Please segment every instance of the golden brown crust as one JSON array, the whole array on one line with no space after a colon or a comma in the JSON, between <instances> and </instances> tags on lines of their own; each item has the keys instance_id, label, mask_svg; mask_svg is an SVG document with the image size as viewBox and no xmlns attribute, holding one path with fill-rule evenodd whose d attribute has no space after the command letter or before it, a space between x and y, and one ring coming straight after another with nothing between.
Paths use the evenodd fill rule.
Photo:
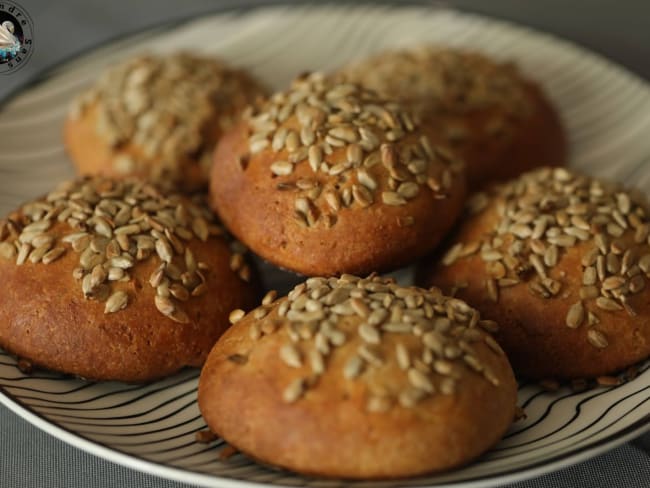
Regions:
<instances>
[{"instance_id":1,"label":"golden brown crust","mask_svg":"<svg viewBox=\"0 0 650 488\"><path fill-rule=\"evenodd\" d=\"M279 320L278 309L286 298L274 302L265 318L256 321L251 313L229 329L215 346L202 372L199 388L199 406L210 428L238 449L262 461L307 474L332 477L359 478L397 478L448 469L468 462L498 441L512 420L516 401L516 384L505 355L497 354L481 341L473 342L475 354L486 368L492 371L500 384L495 386L466 366L458 365L456 391L452 394L434 393L408 408L398 404L376 411L369 411L369 398L378 393L393 392L404 387L406 373L390 360L378 369L369 367L355 380L345 378L342 373L347 362L363 342L355 333L362 320L352 317L339 321L338 326L349 337L345 344L336 348L326 359L325 370L299 400L289 403L283 400L285 389L295 378L312 374L307 357L303 355L305 363L299 368L289 367L281 358L280 348L290 340L283 329L255 340L250 337L250 327L262 327ZM414 335L383 332L380 349L384 358L389 358L397 343L405 345L414 355L422 341ZM307 355L308 343L300 342L296 345Z\"/></svg>"},{"instance_id":2,"label":"golden brown crust","mask_svg":"<svg viewBox=\"0 0 650 488\"><path fill-rule=\"evenodd\" d=\"M62 243L61 238L74 231L67 222L57 222L46 231L54 240L52 248L63 248L66 252L48 264L26 261L18 266L16 254L11 252L13 239L8 227L20 229L21 212L16 212L0 225L0 237L4 236L0 257L0 274L3 278L5 290L0 297L0 345L5 349L40 366L91 379L134 382L147 381L169 375L185 366L200 367L215 341L228 326L228 314L233 308L250 306L255 298L256 288L239 277L240 272L231 270L232 251L223 237L210 237L204 242L195 238L186 242L201 270L208 292L198 293L179 304L187 316L176 320L166 317L157 308L155 299L157 291L150 283L150 278L161 263L155 252L126 270L128 279L109 282L110 290L106 296L125 291L128 301L123 309L107 313L109 303L105 298L85 298L81 278L73 276L73 271L80 266L80 255L72 249L70 243Z\"/></svg>"},{"instance_id":3,"label":"golden brown crust","mask_svg":"<svg viewBox=\"0 0 650 488\"><path fill-rule=\"evenodd\" d=\"M566 138L559 116L538 85L522 76L512 64L498 63L478 53L432 46L421 46L416 48L385 52L342 68L338 75L360 83L411 106L423 116L423 122L439 134L445 134L455 151L466 161L469 189L477 190L494 181L502 181L539 166L557 166L566 164L568 150Z\"/></svg>"},{"instance_id":4,"label":"golden brown crust","mask_svg":"<svg viewBox=\"0 0 650 488\"><path fill-rule=\"evenodd\" d=\"M64 139L67 150L80 175L102 175L114 177L137 176L190 191L206 188L213 148L223 133L236 122L247 105L265 94L265 89L246 72L232 68L221 61L183 54L164 59L148 56L134 58L107 71L94 87L74 102L64 127ZM176 78L180 72L184 76L180 83ZM133 77L141 78L135 82L130 81Z\"/></svg>"},{"instance_id":5,"label":"golden brown crust","mask_svg":"<svg viewBox=\"0 0 650 488\"><path fill-rule=\"evenodd\" d=\"M478 309L485 318L499 321L499 330L495 336L506 352L516 372L524 376L536 378L574 378L593 377L613 373L650 356L650 324L648 304L649 288L626 295L625 302L631 313L625 310L618 299L614 297L619 310L606 310L596 304L595 298L584 296L583 273L585 256L595 248L591 238L559 251L557 265L547 268L547 276L562 286L553 298L542 298L535 292L531 292L531 283L538 279L534 269L522 274L520 283L513 286L498 287L498 301L494 301L487 289L486 282L493 277L494 268L482 258L480 252L456 259L450 266L432 260L421 268L417 281L424 286L436 285L446 291L457 290L456 295ZM506 200L494 195L483 211L465 220L450 242L450 248L459 243L466 245L491 239L502 220L498 211ZM629 230L619 238L607 238L625 248L636 248L636 261L650 250L645 239L641 245L635 243L635 231ZM582 310L580 325L574 328L567 325L570 307L575 306ZM596 347L588 335L595 334L605 339L606 346ZM499 249L506 249L513 243L513 235L503 234L504 243ZM552 174L544 173L546 178L553 179ZM610 277L617 274L606 272Z\"/></svg>"},{"instance_id":6,"label":"golden brown crust","mask_svg":"<svg viewBox=\"0 0 650 488\"><path fill-rule=\"evenodd\" d=\"M91 105L87 107L79 118L67 118L64 125L64 141L67 152L80 175L101 175L111 177L119 177L132 176L147 179L153 176L162 162L160 157L146 157L138 146L132 143L123 144L119 149L111 147L96 130L97 120L97 108ZM183 170L176 175L168 174L172 181L177 179L182 175L182 188L189 190L194 190L206 187L206 173L193 157L184 156L175 161L175 165ZM130 171L121 171L115 163L116 158L125 157L138 162ZM209 138L213 147L221 132L219 130Z\"/></svg>"},{"instance_id":7,"label":"golden brown crust","mask_svg":"<svg viewBox=\"0 0 650 488\"><path fill-rule=\"evenodd\" d=\"M254 131L249 122L242 122L221 139L216 150L210 189L211 204L231 231L259 255L277 265L308 275L331 275L347 272L360 274L397 268L428 252L441 240L459 213L465 193L464 175L458 162L446 163L440 160L429 163L421 183L410 182L418 193L400 205L387 205L382 200L384 193L394 193L395 188L390 188L388 171L380 161L366 170L377 186L371 191L361 184L354 167L340 176L329 175L320 170L315 172L307 160L296 163L289 175L276 175L272 173L273 162L290 160L292 154L285 149L277 150L269 147L250 155L249 137ZM372 203L364 207L353 198L348 207L344 203L343 193L356 187L361 187L372 197ZM397 152L410 145L417 146L424 133L415 129L390 146ZM323 159L331 168L348 161L347 149L334 147L331 155L323 155ZM429 177L433 183L447 179L448 187L433 190L426 183ZM314 215L296 215L300 198ZM314 188L302 191L298 185L308 181L317 191L313 199L309 197ZM329 192L336 194L339 208L334 210L327 198ZM292 116L282 127L295 128L296 122ZM377 144L375 155L379 158L380 149ZM406 162L400 167L406 171Z\"/></svg>"}]
</instances>

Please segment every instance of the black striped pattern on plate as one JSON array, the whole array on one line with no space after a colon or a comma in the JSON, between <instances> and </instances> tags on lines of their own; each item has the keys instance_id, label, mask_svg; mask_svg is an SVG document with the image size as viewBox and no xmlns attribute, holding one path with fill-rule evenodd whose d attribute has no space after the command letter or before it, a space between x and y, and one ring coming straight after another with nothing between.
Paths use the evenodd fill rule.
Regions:
<instances>
[{"instance_id":1,"label":"black striped pattern on plate","mask_svg":"<svg viewBox=\"0 0 650 488\"><path fill-rule=\"evenodd\" d=\"M61 129L67 106L73 96L90 83L101 68L136 52L193 49L219 55L249 69L278 89L294 75L308 69L329 69L350 60L390 46L429 41L479 49L499 58L516 60L527 74L541 83L559 109L570 137L573 165L591 173L615 178L644 188L650 181L650 109L650 90L643 81L608 62L566 42L527 29L471 15L426 7L313 6L260 8L245 14L224 13L120 41L99 49L50 73L44 80L15 97L0 110L0 132L3 142L0 154L0 215L5 213L24 200L46 192L54 182L74 175L62 146ZM87 382L51 373L20 374L12 357L0 351L0 401L48 432L107 459L173 479L204 485L236 486L262 484L294 486L341 486L349 484L331 480L308 479L255 464L241 454L222 462L217 457L222 441L205 446L194 442L194 432L205 427L195 402L198 371L188 369L170 378L147 385ZM519 403L526 407L527 419L514 424L502 442L472 465L448 474L405 481L402 485L492 486L539 474L596 454L648 429L650 422L650 362L642 365L639 377L623 386L573 393L566 388L550 394L529 383L520 385ZM295 279L266 266L265 277L268 286L286 290ZM383 487L393 483L356 483L360 486ZM404 281L409 281L409 269L397 274Z\"/></svg>"}]
</instances>

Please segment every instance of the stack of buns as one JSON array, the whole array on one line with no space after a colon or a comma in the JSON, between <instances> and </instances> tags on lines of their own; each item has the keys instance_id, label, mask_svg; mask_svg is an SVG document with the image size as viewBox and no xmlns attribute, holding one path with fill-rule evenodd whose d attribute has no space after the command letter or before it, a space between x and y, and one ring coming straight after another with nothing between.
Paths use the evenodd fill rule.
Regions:
<instances>
[{"instance_id":1,"label":"stack of buns","mask_svg":"<svg viewBox=\"0 0 650 488\"><path fill-rule=\"evenodd\" d=\"M534 378L582 378L610 374L650 356L646 279L650 276L650 211L644 197L621 187L562 168L568 159L566 138L558 115L539 86L516 69L477 53L436 46L417 46L351 63L332 73L309 73L297 76L287 88L270 95L251 75L222 61L181 54L165 58L140 56L110 70L74 103L65 126L66 147L81 176L15 211L0 223L0 270L11 290L0 297L0 346L39 365L87 378L143 382L170 374L184 366L203 366L198 391L199 407L209 427L233 446L258 460L306 474L362 479L406 477L461 466L485 452L505 434L515 414L518 375ZM274 265L306 277L284 297L269 289L254 310L261 288L244 252L247 248ZM419 262L415 286L403 286L378 274Z\"/></svg>"}]
</instances>

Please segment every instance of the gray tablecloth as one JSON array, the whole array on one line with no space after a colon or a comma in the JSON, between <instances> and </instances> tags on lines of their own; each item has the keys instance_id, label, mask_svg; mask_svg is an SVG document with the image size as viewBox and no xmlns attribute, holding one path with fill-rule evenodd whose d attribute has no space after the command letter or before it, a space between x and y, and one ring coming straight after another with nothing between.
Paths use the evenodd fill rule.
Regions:
<instances>
[{"instance_id":1,"label":"gray tablecloth","mask_svg":"<svg viewBox=\"0 0 650 488\"><path fill-rule=\"evenodd\" d=\"M44 0L18 0L28 10L35 24L35 51L29 63L17 73L0 77L0 100L19 89L44 70L100 42L170 20L212 11L225 5L234 6L267 3L263 1L163 0L133 3L124 1ZM646 0L628 0L621 2L606 0L547 0L541 1L507 0L452 0L445 2L435 2L524 24L559 35L600 53L650 80L650 2ZM42 432L0 405L0 488L158 487L179 488L191 485L172 482L131 470L85 453ZM650 434L632 442L591 460L542 477L515 484L511 488L592 487L650 488Z\"/></svg>"}]
</instances>

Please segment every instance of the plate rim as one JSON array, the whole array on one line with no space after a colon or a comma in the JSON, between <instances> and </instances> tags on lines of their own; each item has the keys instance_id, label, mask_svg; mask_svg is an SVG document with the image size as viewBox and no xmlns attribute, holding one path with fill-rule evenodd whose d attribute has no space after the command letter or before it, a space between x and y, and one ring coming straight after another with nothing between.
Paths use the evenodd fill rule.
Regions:
<instances>
[{"instance_id":1,"label":"plate rim","mask_svg":"<svg viewBox=\"0 0 650 488\"><path fill-rule=\"evenodd\" d=\"M224 4L209 8L201 12L184 15L161 21L140 28L136 27L120 34L95 42L64 57L54 65L45 66L32 74L21 84L10 90L0 98L0 113L13 98L45 81L58 71L67 69L70 64L82 61L100 49L127 39L143 40L173 28L182 26L203 16L210 17L228 13L238 13L245 14L255 11L280 7L299 7L304 9L315 8L348 7L352 8L369 7L397 9L419 7L434 11L449 12L518 29L554 42L562 43L618 70L619 74L626 75L650 89L650 81L634 71L599 52L591 49L575 41L530 25L453 6L430 0L357 0L351 5L348 0L297 0L262 0L223 0Z\"/></svg>"},{"instance_id":2,"label":"plate rim","mask_svg":"<svg viewBox=\"0 0 650 488\"><path fill-rule=\"evenodd\" d=\"M146 459L138 455L128 453L87 437L50 420L22 402L0 384L0 403L33 426L74 448L78 448L91 455L143 473L178 482L189 482L202 486L213 486L216 480L225 488L264 487L273 486L281 488L293 488L293 485L276 483L270 484L240 479L221 475L217 476ZM410 485L414 488L423 487L450 488L454 487L473 488L487 488L534 478L574 465L608 451L650 431L650 412L627 427L589 445L585 448L577 447L567 453L557 455L527 466L498 474L466 480L432 485ZM411 481L418 481L416 477L405 479ZM186 380L193 381L193 377ZM349 480L358 482L363 480Z\"/></svg>"},{"instance_id":3,"label":"plate rim","mask_svg":"<svg viewBox=\"0 0 650 488\"><path fill-rule=\"evenodd\" d=\"M55 65L45 67L35 72L23 83L0 97L0 112L14 98L46 81L59 72L65 72L72 63L83 63L101 49L130 39L141 41L157 36L201 18L214 17L228 13L239 13L243 15L267 9L292 6L304 9L355 8L369 7L389 9L420 8L436 12L450 12L461 17L475 19L500 27L514 28L526 35L532 35L543 41L570 48L600 63L650 90L650 82L635 72L600 53L571 40L534 27L509 20L426 0L386 1L360 0L351 5L344 0L328 0L324 2L310 0L296 4L290 0L247 0L243 2L228 0L225 4L201 12L183 15L122 33L94 43L68 55ZM217 481L221 486L234 488L251 487L267 487L271 484L190 470L147 459L89 438L50 420L21 401L0 384L0 403L33 426L73 447L92 455L128 468L164 479L212 487ZM523 467L491 475L433 485L412 485L417 486L484 488L535 478L581 462L603 453L650 431L650 412L630 425L582 448L576 447L567 453L551 457ZM289 488L294 485L273 483L270 485ZM406 479L417 482L418 477Z\"/></svg>"}]
</instances>

